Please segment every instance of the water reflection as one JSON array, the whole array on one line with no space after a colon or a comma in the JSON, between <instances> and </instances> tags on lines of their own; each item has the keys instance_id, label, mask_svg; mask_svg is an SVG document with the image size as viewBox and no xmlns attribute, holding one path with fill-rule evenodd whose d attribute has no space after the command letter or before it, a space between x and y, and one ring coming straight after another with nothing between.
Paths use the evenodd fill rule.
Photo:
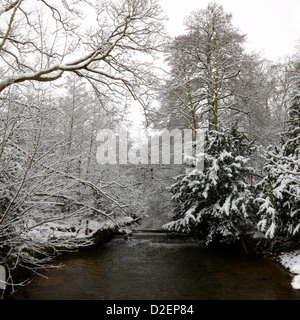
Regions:
<instances>
[{"instance_id":1,"label":"water reflection","mask_svg":"<svg viewBox=\"0 0 300 320\"><path fill-rule=\"evenodd\" d=\"M101 247L87 251L62 257L59 262L65 264L62 268L47 272L48 279L38 278L18 294L24 299L91 299L95 300L104 299L116 300L121 299L141 300L148 299L158 300L213 299L300 299L300 293L292 289L290 285L291 276L278 265L269 260L257 257L209 250L195 243L168 243L149 239L147 240L135 239L128 241L121 239L116 239Z\"/></svg>"}]
</instances>

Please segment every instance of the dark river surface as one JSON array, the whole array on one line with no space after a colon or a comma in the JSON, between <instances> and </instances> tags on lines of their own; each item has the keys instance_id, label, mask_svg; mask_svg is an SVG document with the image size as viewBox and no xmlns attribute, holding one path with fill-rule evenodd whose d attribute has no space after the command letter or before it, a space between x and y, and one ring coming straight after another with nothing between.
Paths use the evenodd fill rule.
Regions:
<instances>
[{"instance_id":1,"label":"dark river surface","mask_svg":"<svg viewBox=\"0 0 300 320\"><path fill-rule=\"evenodd\" d=\"M60 268L48 271L43 274L49 278L36 277L29 285L17 292L17 296L22 299L37 300L41 299L48 300L54 299L65 300L171 300L213 300L242 299L269 300L286 299L291 300L300 299L300 292L292 289L291 284L292 276L278 264L265 258L244 254L232 253L204 248L196 241L168 240L158 236L153 236L149 238L143 237L126 240L122 238L115 238L110 242L99 247L77 253L62 255L57 262L64 265Z\"/></svg>"}]
</instances>

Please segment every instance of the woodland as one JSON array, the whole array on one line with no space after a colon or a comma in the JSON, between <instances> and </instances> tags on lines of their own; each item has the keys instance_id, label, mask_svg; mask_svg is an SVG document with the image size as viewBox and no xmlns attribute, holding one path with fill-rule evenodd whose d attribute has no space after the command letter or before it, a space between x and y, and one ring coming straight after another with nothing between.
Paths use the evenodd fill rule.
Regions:
<instances>
[{"instance_id":1,"label":"woodland","mask_svg":"<svg viewBox=\"0 0 300 320\"><path fill-rule=\"evenodd\" d=\"M97 230L109 229L125 233L141 224L147 227L197 235L207 245L235 246L238 242L247 250L270 251L299 246L300 222L300 51L275 63L245 49L246 35L233 25L231 16L220 4L210 3L206 8L192 12L185 20L185 32L175 37L168 36L164 26L166 17L157 0L86 1L68 0L56 1L0 0L0 262L8 271L8 283L13 284L15 269L23 268L36 272L50 265L53 257L62 250L91 246L94 240L89 229L92 222L97 224ZM106 128L117 129L121 121L129 128L134 120L128 116L133 103L139 105L143 114L143 129L145 133L177 129L192 129L197 142L197 132L205 127L203 160L205 169L197 170L198 154L181 165L141 164L137 163L100 165L95 156L100 143L97 139L99 131ZM134 138L129 136L129 145L134 143Z\"/></svg>"}]
</instances>

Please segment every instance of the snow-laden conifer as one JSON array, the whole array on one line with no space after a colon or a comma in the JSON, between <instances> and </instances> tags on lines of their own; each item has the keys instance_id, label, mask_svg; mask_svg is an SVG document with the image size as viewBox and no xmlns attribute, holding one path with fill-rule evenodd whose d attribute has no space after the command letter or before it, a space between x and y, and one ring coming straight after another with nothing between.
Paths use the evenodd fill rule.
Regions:
<instances>
[{"instance_id":1,"label":"snow-laden conifer","mask_svg":"<svg viewBox=\"0 0 300 320\"><path fill-rule=\"evenodd\" d=\"M300 227L300 160L299 156L300 152L300 74L299 69L294 79L295 84L291 93L290 100L288 127L282 139L282 144L278 147L270 146L265 153L265 159L268 161L265 167L266 175L262 181L257 185L260 191L260 195L257 201L260 205L259 211L260 219L258 226L259 229L264 232L266 237L272 238L276 236L281 237L290 237L295 239L299 235Z\"/></svg>"},{"instance_id":2,"label":"snow-laden conifer","mask_svg":"<svg viewBox=\"0 0 300 320\"><path fill-rule=\"evenodd\" d=\"M170 189L173 194L173 200L177 202L173 215L173 221L165 225L164 228L176 231L196 234L205 240L206 244L223 242L228 243L232 243L242 238L245 233L249 231L252 225L251 205L253 198L250 183L250 176L253 170L248 164L251 148L246 143L245 145L243 136L234 128L229 133L224 130L211 131L206 135L204 159L204 168L203 172L194 171L186 175L180 175Z\"/></svg>"}]
</instances>

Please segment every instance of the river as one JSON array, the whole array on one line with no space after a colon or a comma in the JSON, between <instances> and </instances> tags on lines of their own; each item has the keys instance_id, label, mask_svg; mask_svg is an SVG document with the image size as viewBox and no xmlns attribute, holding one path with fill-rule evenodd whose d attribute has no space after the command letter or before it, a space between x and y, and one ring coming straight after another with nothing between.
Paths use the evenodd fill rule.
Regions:
<instances>
[{"instance_id":1,"label":"river","mask_svg":"<svg viewBox=\"0 0 300 320\"><path fill-rule=\"evenodd\" d=\"M129 240L119 237L101 246L88 250L61 256L55 263L64 265L58 269L53 269L43 273L47 278L35 277L31 283L17 292L18 298L23 299L37 300L41 299L48 300L56 299L63 300L147 300L194 300L247 299L264 300L287 299L291 300L300 299L300 292L292 289L291 284L291 275L278 264L268 259L247 254L233 253L205 248L193 240L174 240L156 235L140 235Z\"/></svg>"}]
</instances>

